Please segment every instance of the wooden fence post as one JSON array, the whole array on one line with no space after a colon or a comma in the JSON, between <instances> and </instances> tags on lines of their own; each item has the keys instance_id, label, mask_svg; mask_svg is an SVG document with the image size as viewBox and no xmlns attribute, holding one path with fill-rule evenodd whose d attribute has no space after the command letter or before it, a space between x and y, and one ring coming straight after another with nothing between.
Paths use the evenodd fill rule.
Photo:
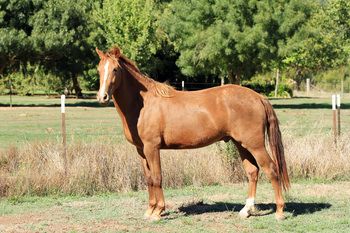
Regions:
<instances>
[{"instance_id":1,"label":"wooden fence post","mask_svg":"<svg viewBox=\"0 0 350 233\"><path fill-rule=\"evenodd\" d=\"M10 93L10 108L12 108L12 85L11 76L9 79Z\"/></svg>"},{"instance_id":2,"label":"wooden fence post","mask_svg":"<svg viewBox=\"0 0 350 233\"><path fill-rule=\"evenodd\" d=\"M62 139L63 149L63 153L64 169L65 175L67 175L67 152L66 135L66 130L65 113L65 95L61 95L61 120L62 118L61 125Z\"/></svg>"},{"instance_id":3,"label":"wooden fence post","mask_svg":"<svg viewBox=\"0 0 350 233\"><path fill-rule=\"evenodd\" d=\"M340 95L338 94L336 95L337 101L337 125L338 137L339 137L341 133L341 129L340 114L340 110L341 102Z\"/></svg>"},{"instance_id":4,"label":"wooden fence post","mask_svg":"<svg viewBox=\"0 0 350 233\"><path fill-rule=\"evenodd\" d=\"M332 95L332 104L333 120L333 133L335 146L337 143L337 122L336 124L337 119L336 102L336 95Z\"/></svg>"}]
</instances>

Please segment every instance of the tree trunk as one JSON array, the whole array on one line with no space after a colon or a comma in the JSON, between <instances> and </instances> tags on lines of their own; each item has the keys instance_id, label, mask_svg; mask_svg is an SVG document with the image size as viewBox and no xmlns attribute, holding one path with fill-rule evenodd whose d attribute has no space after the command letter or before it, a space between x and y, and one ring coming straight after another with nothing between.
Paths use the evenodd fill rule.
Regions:
<instances>
[{"instance_id":1,"label":"tree trunk","mask_svg":"<svg viewBox=\"0 0 350 233\"><path fill-rule=\"evenodd\" d=\"M297 90L300 90L300 88L302 80L302 73L300 68L297 68L295 75L294 81L296 82L296 86Z\"/></svg>"},{"instance_id":2,"label":"tree trunk","mask_svg":"<svg viewBox=\"0 0 350 233\"><path fill-rule=\"evenodd\" d=\"M234 84L240 85L240 73L238 72L235 73L230 67L228 70L228 77L229 83Z\"/></svg>"},{"instance_id":3,"label":"tree trunk","mask_svg":"<svg viewBox=\"0 0 350 233\"><path fill-rule=\"evenodd\" d=\"M76 96L77 98L81 98L82 96L82 89L80 87L78 80L77 75L73 74L72 77L73 84L73 88L75 91Z\"/></svg>"},{"instance_id":4,"label":"tree trunk","mask_svg":"<svg viewBox=\"0 0 350 233\"><path fill-rule=\"evenodd\" d=\"M1 57L0 58L0 75L2 75L7 65L7 60L5 58Z\"/></svg>"}]
</instances>

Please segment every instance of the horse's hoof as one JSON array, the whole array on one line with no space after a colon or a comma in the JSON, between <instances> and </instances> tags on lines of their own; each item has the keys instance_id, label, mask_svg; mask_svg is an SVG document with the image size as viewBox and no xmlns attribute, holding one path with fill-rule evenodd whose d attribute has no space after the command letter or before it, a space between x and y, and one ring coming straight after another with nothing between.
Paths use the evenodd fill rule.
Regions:
<instances>
[{"instance_id":1,"label":"horse's hoof","mask_svg":"<svg viewBox=\"0 0 350 233\"><path fill-rule=\"evenodd\" d=\"M158 215L153 214L153 215L150 216L149 219L151 222L157 222L161 220L161 217Z\"/></svg>"},{"instance_id":2,"label":"horse's hoof","mask_svg":"<svg viewBox=\"0 0 350 233\"><path fill-rule=\"evenodd\" d=\"M277 214L276 212L275 216L276 220L281 221L285 219L286 219L286 217L283 213L281 214Z\"/></svg>"},{"instance_id":3,"label":"horse's hoof","mask_svg":"<svg viewBox=\"0 0 350 233\"><path fill-rule=\"evenodd\" d=\"M143 218L146 220L150 219L151 216L154 210L155 209L149 208L148 208L144 214Z\"/></svg>"},{"instance_id":4,"label":"horse's hoof","mask_svg":"<svg viewBox=\"0 0 350 233\"><path fill-rule=\"evenodd\" d=\"M146 220L150 219L151 215L147 213L146 212L143 216L143 219Z\"/></svg>"},{"instance_id":5,"label":"horse's hoof","mask_svg":"<svg viewBox=\"0 0 350 233\"><path fill-rule=\"evenodd\" d=\"M240 217L245 219L249 217L250 215L250 214L244 207L239 213L239 215Z\"/></svg>"}]
</instances>

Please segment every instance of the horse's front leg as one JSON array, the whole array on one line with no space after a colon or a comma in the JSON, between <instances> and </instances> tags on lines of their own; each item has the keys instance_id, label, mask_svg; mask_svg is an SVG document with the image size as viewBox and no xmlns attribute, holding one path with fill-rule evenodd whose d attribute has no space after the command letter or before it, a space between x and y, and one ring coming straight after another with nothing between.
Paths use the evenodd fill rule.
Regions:
<instances>
[{"instance_id":1,"label":"horse's front leg","mask_svg":"<svg viewBox=\"0 0 350 233\"><path fill-rule=\"evenodd\" d=\"M163 195L162 182L161 167L160 156L160 152L158 148L156 146L150 145L145 144L143 152L145 156L146 164L148 166L150 174L150 181L152 185L152 187L150 193L150 206L146 213L146 214L150 213L150 210L152 207L151 199L153 201L153 197L151 198L151 194L155 196L156 201L156 205L153 209L151 216L151 220L159 220L161 217L161 213L165 210L164 193Z\"/></svg>"},{"instance_id":2,"label":"horse's front leg","mask_svg":"<svg viewBox=\"0 0 350 233\"><path fill-rule=\"evenodd\" d=\"M142 151L138 150L139 153L141 157L141 161L144 173L145 178L147 183L148 188L149 200L149 204L144 216L145 219L149 219L157 205L157 203L155 193L153 187L153 182L151 177L151 173L146 159Z\"/></svg>"}]
</instances>

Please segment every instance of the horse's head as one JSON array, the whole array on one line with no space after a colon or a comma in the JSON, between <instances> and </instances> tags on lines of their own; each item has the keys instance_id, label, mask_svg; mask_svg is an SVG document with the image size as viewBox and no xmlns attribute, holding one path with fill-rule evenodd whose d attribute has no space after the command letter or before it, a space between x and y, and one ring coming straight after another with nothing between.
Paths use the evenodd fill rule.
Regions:
<instances>
[{"instance_id":1,"label":"horse's head","mask_svg":"<svg viewBox=\"0 0 350 233\"><path fill-rule=\"evenodd\" d=\"M96 51L100 58L101 59L98 66L98 69L100 77L100 87L97 95L97 99L100 104L107 105L111 98L111 96L116 90L120 84L121 80L121 73L120 66L118 60L121 55L119 48L114 48L106 53L103 52L96 48Z\"/></svg>"}]
</instances>

